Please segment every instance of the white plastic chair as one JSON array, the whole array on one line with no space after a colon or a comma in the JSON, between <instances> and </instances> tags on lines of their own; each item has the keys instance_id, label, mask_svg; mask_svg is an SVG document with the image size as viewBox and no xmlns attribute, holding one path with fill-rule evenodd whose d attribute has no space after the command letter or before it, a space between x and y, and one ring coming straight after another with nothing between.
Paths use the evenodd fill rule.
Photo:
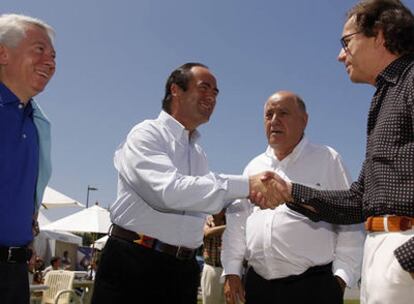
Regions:
<instances>
[{"instance_id":1,"label":"white plastic chair","mask_svg":"<svg viewBox=\"0 0 414 304\"><path fill-rule=\"evenodd\" d=\"M47 290L43 292L42 300L41 304L63 304L78 303L82 303L81 299L80 299L73 289L73 282L75 275L75 273L71 271L59 270L51 270L46 275L44 284L50 287Z\"/></svg>"}]
</instances>

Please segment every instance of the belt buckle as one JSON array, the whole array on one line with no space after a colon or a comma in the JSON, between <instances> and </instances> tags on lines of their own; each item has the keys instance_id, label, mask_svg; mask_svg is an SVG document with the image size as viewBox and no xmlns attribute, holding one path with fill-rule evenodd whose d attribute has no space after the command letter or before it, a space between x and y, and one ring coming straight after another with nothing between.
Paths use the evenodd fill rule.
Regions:
<instances>
[{"instance_id":1,"label":"belt buckle","mask_svg":"<svg viewBox=\"0 0 414 304\"><path fill-rule=\"evenodd\" d=\"M138 234L139 238L138 239L133 241L135 243L150 249L152 249L154 245L154 239L145 235L141 234Z\"/></svg>"},{"instance_id":2,"label":"belt buckle","mask_svg":"<svg viewBox=\"0 0 414 304\"><path fill-rule=\"evenodd\" d=\"M6 261L8 262L6 263L15 263L17 262L12 259L13 258L13 254L12 253L14 249L18 249L21 247L16 247L10 246L12 247L8 247L8 252Z\"/></svg>"},{"instance_id":3,"label":"belt buckle","mask_svg":"<svg viewBox=\"0 0 414 304\"><path fill-rule=\"evenodd\" d=\"M175 256L176 256L177 259L182 260L187 260L191 258L193 253L194 252L189 249L181 246L178 246L178 248Z\"/></svg>"}]
</instances>

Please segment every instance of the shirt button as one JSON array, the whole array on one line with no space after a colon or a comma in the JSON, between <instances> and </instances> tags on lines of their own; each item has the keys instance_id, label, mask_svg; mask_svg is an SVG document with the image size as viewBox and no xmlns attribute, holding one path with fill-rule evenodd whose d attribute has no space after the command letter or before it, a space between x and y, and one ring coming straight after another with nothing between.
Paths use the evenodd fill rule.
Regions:
<instances>
[{"instance_id":1,"label":"shirt button","mask_svg":"<svg viewBox=\"0 0 414 304\"><path fill-rule=\"evenodd\" d=\"M26 139L27 135L25 134L23 134L22 137L24 139Z\"/></svg>"},{"instance_id":2,"label":"shirt button","mask_svg":"<svg viewBox=\"0 0 414 304\"><path fill-rule=\"evenodd\" d=\"M19 109L23 109L24 105L23 107L23 104L20 103L18 106Z\"/></svg>"}]
</instances>

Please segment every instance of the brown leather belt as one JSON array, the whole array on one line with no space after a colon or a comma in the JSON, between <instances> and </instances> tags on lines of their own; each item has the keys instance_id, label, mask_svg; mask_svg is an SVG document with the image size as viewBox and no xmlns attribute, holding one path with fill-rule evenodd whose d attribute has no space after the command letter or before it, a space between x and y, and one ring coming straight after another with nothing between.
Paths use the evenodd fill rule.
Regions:
<instances>
[{"instance_id":1,"label":"brown leather belt","mask_svg":"<svg viewBox=\"0 0 414 304\"><path fill-rule=\"evenodd\" d=\"M147 248L173 256L180 260L189 260L194 258L197 249L192 249L180 246L176 246L165 243L157 239L125 229L113 223L112 229L110 235L124 240L129 241Z\"/></svg>"},{"instance_id":2,"label":"brown leather belt","mask_svg":"<svg viewBox=\"0 0 414 304\"><path fill-rule=\"evenodd\" d=\"M373 216L368 218L365 222L365 229L370 232L392 232L405 231L411 229L414 225L414 217L403 216L387 215L382 216Z\"/></svg>"},{"instance_id":3,"label":"brown leather belt","mask_svg":"<svg viewBox=\"0 0 414 304\"><path fill-rule=\"evenodd\" d=\"M30 259L32 255L32 250L24 246L22 247L8 247L0 246L0 262L13 263L27 263Z\"/></svg>"}]
</instances>

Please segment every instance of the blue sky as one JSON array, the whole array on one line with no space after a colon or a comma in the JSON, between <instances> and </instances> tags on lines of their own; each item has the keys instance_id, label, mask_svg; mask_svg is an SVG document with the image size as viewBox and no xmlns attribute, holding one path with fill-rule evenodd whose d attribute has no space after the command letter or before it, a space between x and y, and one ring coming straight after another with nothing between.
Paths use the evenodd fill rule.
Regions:
<instances>
[{"instance_id":1,"label":"blue sky","mask_svg":"<svg viewBox=\"0 0 414 304\"><path fill-rule=\"evenodd\" d=\"M2 13L13 12L27 14L43 19L54 27L57 33L55 44L57 52L57 72L46 90L35 98L43 107L53 124L53 173L50 186L84 203L88 184L100 189L90 193L90 204L96 201L105 207L116 199L116 172L113 166L113 153L133 125L145 119L156 117L160 110L166 78L173 69L186 62L197 61L207 64L217 78L220 91L215 112L209 123L201 127L203 146L207 152L211 169L223 173L240 173L251 158L265 150L266 144L263 127L263 105L269 95L278 90L285 89L297 92L306 102L310 118L306 134L313 142L330 145L342 155L353 178L358 176L365 149L366 118L374 88L367 85L355 85L350 82L343 66L336 59L340 46L339 42L346 11L356 2L345 0L240 1L232 0L212 0L208 1L188 0L163 1L157 0L132 0L104 1L100 0L66 1L38 0L34 1L2 0ZM405 0L406 4L413 10L414 2Z\"/></svg>"}]
</instances>

